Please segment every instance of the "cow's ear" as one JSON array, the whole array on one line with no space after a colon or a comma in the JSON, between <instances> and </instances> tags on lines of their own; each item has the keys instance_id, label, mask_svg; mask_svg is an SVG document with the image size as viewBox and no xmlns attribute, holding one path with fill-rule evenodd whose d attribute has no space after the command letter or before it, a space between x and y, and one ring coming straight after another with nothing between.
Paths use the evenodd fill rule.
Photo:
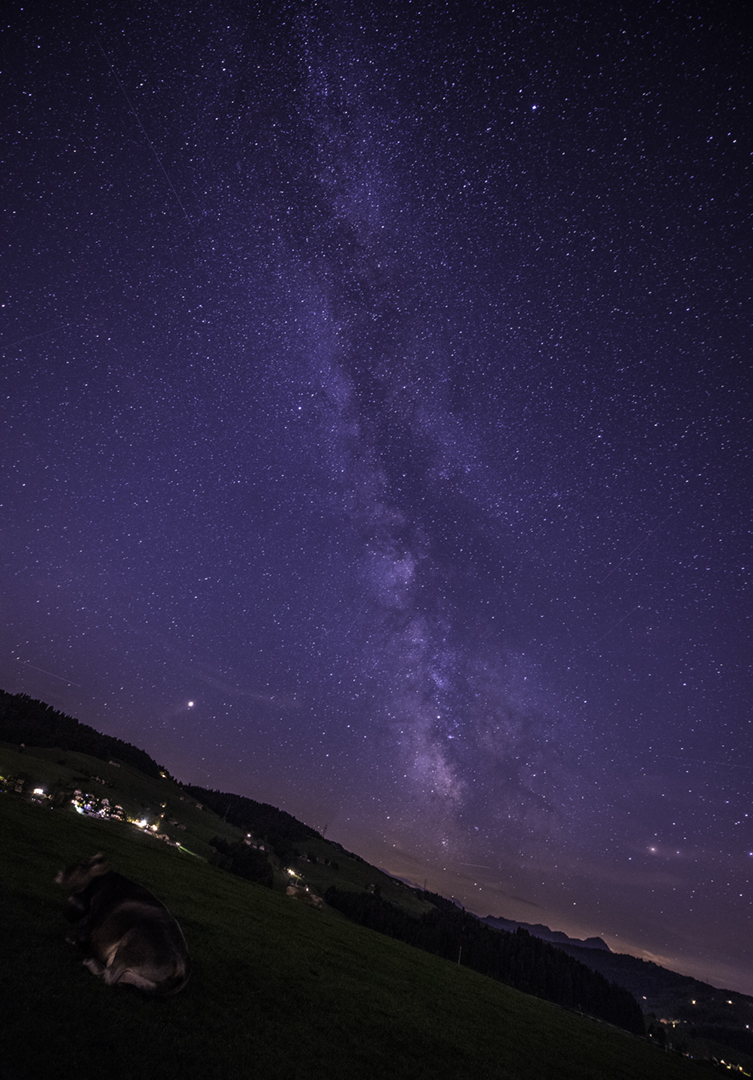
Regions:
<instances>
[{"instance_id":1,"label":"cow's ear","mask_svg":"<svg viewBox=\"0 0 753 1080\"><path fill-rule=\"evenodd\" d=\"M85 869L91 877L95 877L104 875L109 871L109 867L105 855L100 853L91 859Z\"/></svg>"}]
</instances>

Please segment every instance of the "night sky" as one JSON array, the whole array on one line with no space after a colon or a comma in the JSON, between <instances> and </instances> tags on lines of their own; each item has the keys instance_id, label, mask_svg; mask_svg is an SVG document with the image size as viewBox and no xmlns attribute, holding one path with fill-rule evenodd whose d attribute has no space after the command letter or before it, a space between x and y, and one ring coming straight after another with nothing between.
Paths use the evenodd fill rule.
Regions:
<instances>
[{"instance_id":1,"label":"night sky","mask_svg":"<svg viewBox=\"0 0 753 1080\"><path fill-rule=\"evenodd\" d=\"M739 5L688 2L539 5L443 2L219 3L188 9L176 3L13 6L6 36L3 102L2 483L0 682L145 749L178 778L272 802L389 871L488 913L588 936L727 987L753 993L751 631L751 131L751 45Z\"/></svg>"}]
</instances>

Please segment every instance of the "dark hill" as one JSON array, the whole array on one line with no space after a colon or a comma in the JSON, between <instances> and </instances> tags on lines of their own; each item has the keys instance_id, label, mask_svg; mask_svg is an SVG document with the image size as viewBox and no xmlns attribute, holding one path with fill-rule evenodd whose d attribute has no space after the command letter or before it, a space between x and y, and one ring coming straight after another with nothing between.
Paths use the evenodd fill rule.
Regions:
<instances>
[{"instance_id":1,"label":"dark hill","mask_svg":"<svg viewBox=\"0 0 753 1080\"><path fill-rule=\"evenodd\" d=\"M443 897L403 887L402 891L412 903L395 903L381 896L380 872L360 861L370 883L359 886L350 879L327 887L327 901L353 921L443 957L457 960L462 952L462 965L567 1008L580 1010L637 1034L644 1031L642 1012L631 994L558 950L523 931L513 934L490 928ZM260 859L265 883L272 884L273 866L266 863L270 854L279 874L292 861L301 866L300 844L306 846L305 866L300 868L306 885L307 868L319 862L311 845L329 849L329 877L339 878L338 861L330 856L348 855L337 845L331 845L316 831L284 811L249 798L192 785L179 785L181 791L197 800L224 822L264 840L267 851ZM141 759L150 775L165 773L148 755L134 747L105 735L26 696L3 694L0 738L33 746L64 746L107 759L114 754L131 764ZM232 858L227 842L215 837L211 842L220 853L220 865L247 878L246 860ZM239 847L239 855L248 854Z\"/></svg>"},{"instance_id":2,"label":"dark hill","mask_svg":"<svg viewBox=\"0 0 753 1080\"><path fill-rule=\"evenodd\" d=\"M521 928L528 931L531 935L559 946L569 945L589 949L595 949L610 952L609 946L599 937L592 937L584 940L571 938L562 931L553 931L548 927L542 924L531 924L518 922L500 917L489 916L481 920L496 929L502 929L512 933Z\"/></svg>"},{"instance_id":3,"label":"dark hill","mask_svg":"<svg viewBox=\"0 0 753 1080\"><path fill-rule=\"evenodd\" d=\"M566 953L605 977L627 988L643 1005L644 1011L653 1013L657 1016L692 1025L718 1025L745 1028L753 1017L753 998L733 991L716 988L704 982L627 954L604 952L579 947L574 943L558 946Z\"/></svg>"},{"instance_id":4,"label":"dark hill","mask_svg":"<svg viewBox=\"0 0 753 1080\"><path fill-rule=\"evenodd\" d=\"M0 962L15 977L1 980L2 1052L0 1075L9 1080L72 1080L197 1078L211 1080L253 1076L271 1080L399 1080L671 1080L710 1075L702 1067L602 1023L596 1023L425 952L352 924L329 906L317 910L215 868L201 859L155 842L123 823L107 824L78 814L47 810L13 794L0 795ZM53 878L62 862L104 848L116 869L153 890L171 909L184 931L194 963L192 978L183 993L162 1003L104 983L86 970L65 938L64 899Z\"/></svg>"},{"instance_id":5,"label":"dark hill","mask_svg":"<svg viewBox=\"0 0 753 1080\"><path fill-rule=\"evenodd\" d=\"M136 768L148 777L166 776L166 770L143 750L115 737L106 735L42 702L23 694L12 695L0 689L0 741L31 747L57 747L65 751L77 751L105 761L113 760ZM226 820L244 830L265 838L274 846L281 858L292 844L320 836L315 830L298 821L291 815L272 806L241 796L214 791L191 785L181 785L185 790Z\"/></svg>"},{"instance_id":6,"label":"dark hill","mask_svg":"<svg viewBox=\"0 0 753 1080\"><path fill-rule=\"evenodd\" d=\"M115 737L103 734L42 702L23 694L12 695L0 689L0 741L39 747L56 746L63 750L77 751L107 761L111 759L134 766L148 776L157 777L165 770L144 751Z\"/></svg>"},{"instance_id":7,"label":"dark hill","mask_svg":"<svg viewBox=\"0 0 753 1080\"><path fill-rule=\"evenodd\" d=\"M322 839L317 831L301 822L288 813L268 804L258 802L248 797L208 789L194 785L183 785L185 790L223 819L243 830L262 838L271 844L282 861L286 862L293 853L295 845L311 839Z\"/></svg>"},{"instance_id":8,"label":"dark hill","mask_svg":"<svg viewBox=\"0 0 753 1080\"><path fill-rule=\"evenodd\" d=\"M547 928L529 927L508 934L505 920L478 920L441 896L404 887L388 900L372 882L386 877L284 811L247 797L191 785L178 785L179 791L192 796L229 824L266 841L278 870L294 860L303 875L320 875L329 902L352 920L449 959L461 959L463 965L571 1008L580 1009L634 1031L642 1030L643 1020L633 994L663 1015L677 1015L659 1007L671 988L677 1008L688 1001L686 978L642 961L610 954L605 944L593 939L586 948ZM32 747L54 746L104 759L120 760L153 778L165 772L144 750L100 732L24 694L0 693L0 740ZM357 860L361 866L359 882L339 876L346 863L350 874ZM661 994L646 993L646 971L661 984ZM717 1024L715 1014L697 1015L704 1024ZM540 940L546 930L555 941ZM301 846L306 849L306 859L302 858Z\"/></svg>"},{"instance_id":9,"label":"dark hill","mask_svg":"<svg viewBox=\"0 0 753 1080\"><path fill-rule=\"evenodd\" d=\"M634 1034L644 1034L643 1015L634 997L627 990L568 956L561 950L521 929L514 934L493 928L450 902L444 901L419 918L411 916L374 893L357 893L333 888L326 892L327 902L359 924L463 965L522 990L570 1009L575 1009L614 1024Z\"/></svg>"}]
</instances>

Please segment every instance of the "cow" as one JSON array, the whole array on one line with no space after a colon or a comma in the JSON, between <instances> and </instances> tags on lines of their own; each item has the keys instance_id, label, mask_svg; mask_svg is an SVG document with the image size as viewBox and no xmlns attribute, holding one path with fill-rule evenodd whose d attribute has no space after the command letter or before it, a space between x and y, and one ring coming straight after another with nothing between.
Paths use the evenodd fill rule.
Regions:
<instances>
[{"instance_id":1,"label":"cow","mask_svg":"<svg viewBox=\"0 0 753 1080\"><path fill-rule=\"evenodd\" d=\"M54 881L70 893L63 913L71 925L66 939L87 954L83 964L94 974L102 977L108 985L132 985L146 993L163 996L176 993L184 987L189 977L191 963L184 937L177 922L165 906L150 891L109 868L104 855L100 853L89 859L61 869Z\"/></svg>"}]
</instances>

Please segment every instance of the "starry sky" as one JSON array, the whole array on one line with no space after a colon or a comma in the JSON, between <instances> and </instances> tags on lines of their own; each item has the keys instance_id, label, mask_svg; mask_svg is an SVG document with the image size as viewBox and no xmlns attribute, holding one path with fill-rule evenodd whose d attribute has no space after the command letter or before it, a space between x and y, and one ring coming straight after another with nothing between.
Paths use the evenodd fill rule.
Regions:
<instances>
[{"instance_id":1,"label":"starry sky","mask_svg":"<svg viewBox=\"0 0 753 1080\"><path fill-rule=\"evenodd\" d=\"M274 3L110 3L13 6L6 30L3 147L2 429L0 682L145 749L180 779L273 802L390 872L459 900L475 912L545 924L753 994L751 631L751 40L733 3L527 4L329 0Z\"/></svg>"}]
</instances>

